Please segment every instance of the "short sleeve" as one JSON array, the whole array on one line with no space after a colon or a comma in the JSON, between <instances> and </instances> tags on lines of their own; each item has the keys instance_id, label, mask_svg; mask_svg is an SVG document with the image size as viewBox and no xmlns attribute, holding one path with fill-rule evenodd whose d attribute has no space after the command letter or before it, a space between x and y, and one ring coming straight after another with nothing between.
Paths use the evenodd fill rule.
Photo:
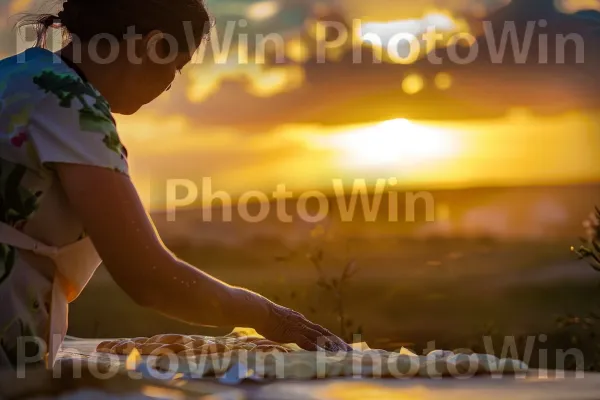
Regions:
<instances>
[{"instance_id":1,"label":"short sleeve","mask_svg":"<svg viewBox=\"0 0 600 400\"><path fill-rule=\"evenodd\" d=\"M51 71L46 71L34 78L34 83L45 93L37 102L30 116L28 133L42 165L53 163L69 163L96 166L114 170L128 175L127 153L118 136L115 122L105 99L89 85L75 77L57 74Z\"/></svg>"}]
</instances>

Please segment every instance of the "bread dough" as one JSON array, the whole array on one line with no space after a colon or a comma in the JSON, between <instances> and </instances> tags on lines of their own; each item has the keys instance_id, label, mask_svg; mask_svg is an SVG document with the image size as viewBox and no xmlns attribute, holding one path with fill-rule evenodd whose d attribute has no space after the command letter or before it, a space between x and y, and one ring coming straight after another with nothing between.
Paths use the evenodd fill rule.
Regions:
<instances>
[{"instance_id":1,"label":"bread dough","mask_svg":"<svg viewBox=\"0 0 600 400\"><path fill-rule=\"evenodd\" d=\"M182 373L189 373L196 377L224 374L236 363L244 363L258 378L308 379L356 376L390 378L422 377L437 378L448 376L463 377L479 374L515 374L527 372L528 366L519 360L499 359L493 355L477 354L455 354L451 351L435 350L424 356L419 356L404 348L397 352L372 349L365 343L352 344L353 352L332 353L323 351L311 352L303 350L295 344L281 344L266 339L253 330L236 328L232 333L221 337L213 337L197 335L164 334L146 338L142 337L101 342L97 347L97 352L128 355L135 349L143 356L156 356L152 367L170 372L175 362L175 368Z\"/></svg>"}]
</instances>

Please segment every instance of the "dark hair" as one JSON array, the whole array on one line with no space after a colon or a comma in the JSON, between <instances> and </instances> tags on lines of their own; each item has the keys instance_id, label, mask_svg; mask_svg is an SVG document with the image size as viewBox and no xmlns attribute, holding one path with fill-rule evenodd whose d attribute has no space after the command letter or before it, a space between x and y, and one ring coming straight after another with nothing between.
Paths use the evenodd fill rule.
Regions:
<instances>
[{"instance_id":1,"label":"dark hair","mask_svg":"<svg viewBox=\"0 0 600 400\"><path fill-rule=\"evenodd\" d=\"M85 42L100 34L109 34L121 40L130 26L135 28L135 33L144 35L153 30L159 30L174 37L180 46L187 49L189 31L190 27L196 46L210 33L213 22L202 0L67 0L62 2L62 10L55 15L51 14L29 14L20 20L17 27L30 26L35 27L37 34L36 47L46 47L46 37L49 28L54 27L63 29L63 39L68 40L76 36L80 41Z\"/></svg>"}]
</instances>

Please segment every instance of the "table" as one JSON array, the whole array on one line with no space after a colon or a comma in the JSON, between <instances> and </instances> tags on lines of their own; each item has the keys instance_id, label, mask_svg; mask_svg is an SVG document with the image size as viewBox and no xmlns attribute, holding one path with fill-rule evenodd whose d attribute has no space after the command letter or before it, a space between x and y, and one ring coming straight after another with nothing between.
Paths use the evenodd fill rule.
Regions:
<instances>
[{"instance_id":1,"label":"table","mask_svg":"<svg viewBox=\"0 0 600 400\"><path fill-rule=\"evenodd\" d=\"M467 379L450 378L438 379L417 378L405 379L385 379L349 378L303 381L275 381L268 383L243 383L234 387L237 398L252 400L280 400L284 399L297 400L360 400L398 398L425 400L442 398L446 400L464 399L559 400L571 398L581 400L596 400L600 398L600 373L579 372L579 376L573 371L555 371L531 370L525 378L510 376L496 378L480 376ZM86 360L91 363L98 361L98 355L93 354L95 347L102 340L67 339L59 355L64 360ZM190 388L202 384L205 380L183 382L185 386ZM124 364L126 357L118 356L119 362Z\"/></svg>"}]
</instances>

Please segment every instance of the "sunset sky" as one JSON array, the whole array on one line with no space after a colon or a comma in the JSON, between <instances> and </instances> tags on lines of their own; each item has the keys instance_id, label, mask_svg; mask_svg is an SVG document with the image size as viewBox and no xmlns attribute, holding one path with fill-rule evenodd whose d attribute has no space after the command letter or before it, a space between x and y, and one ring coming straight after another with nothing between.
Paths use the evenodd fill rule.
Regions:
<instances>
[{"instance_id":1,"label":"sunset sky","mask_svg":"<svg viewBox=\"0 0 600 400\"><path fill-rule=\"evenodd\" d=\"M234 197L247 190L274 191L278 184L284 184L292 191L331 187L331 178L342 178L350 182L356 178L397 178L400 184L429 188L492 185L517 185L600 181L600 118L599 114L574 111L542 118L533 116L526 110L514 109L503 118L484 121L410 121L401 119L356 125L325 127L314 125L284 124L262 132L237 127L205 126L193 108L219 89L223 75L249 74L248 91L259 97L267 97L283 91L292 93L303 85L303 70L301 64L267 72L250 64L243 69L232 65L192 65L174 84L173 89L133 116L117 116L119 133L129 152L132 176L147 206L153 208L162 206L164 189L167 179L188 179L200 185L203 177L212 177L213 190L225 190ZM363 18L369 21L421 20L433 6L451 16L456 10L464 10L477 1L449 1L353 0L339 2L344 13L352 18ZM33 8L39 2L23 0L0 0L1 16ZM6 45L7 32L0 50L9 55L11 47ZM236 98L229 101L230 113L236 113ZM570 1L570 5L586 5L586 1ZM504 1L487 1L488 5L500 5Z\"/></svg>"},{"instance_id":2,"label":"sunset sky","mask_svg":"<svg viewBox=\"0 0 600 400\"><path fill-rule=\"evenodd\" d=\"M393 121L383 125L348 126L331 129L316 127L282 127L280 131L262 135L212 129L208 132L201 128L192 126L185 117L173 116L166 120L143 112L139 116L119 119L121 131L130 150L133 173L141 193L151 197L153 202L161 202L156 193L164 192L167 179L190 179L199 186L203 177L212 177L213 190L223 190L236 194L249 190L261 190L271 194L279 183L294 191L310 188L331 188L331 178L344 178L350 185L353 179L397 177L400 183L427 188L490 185L534 184L600 181L600 163L598 159L600 120L595 116L575 114L537 120L518 113L503 120L480 123L428 123ZM167 142L155 140L168 134ZM411 135L412 131L422 136L417 140Z\"/></svg>"}]
</instances>

